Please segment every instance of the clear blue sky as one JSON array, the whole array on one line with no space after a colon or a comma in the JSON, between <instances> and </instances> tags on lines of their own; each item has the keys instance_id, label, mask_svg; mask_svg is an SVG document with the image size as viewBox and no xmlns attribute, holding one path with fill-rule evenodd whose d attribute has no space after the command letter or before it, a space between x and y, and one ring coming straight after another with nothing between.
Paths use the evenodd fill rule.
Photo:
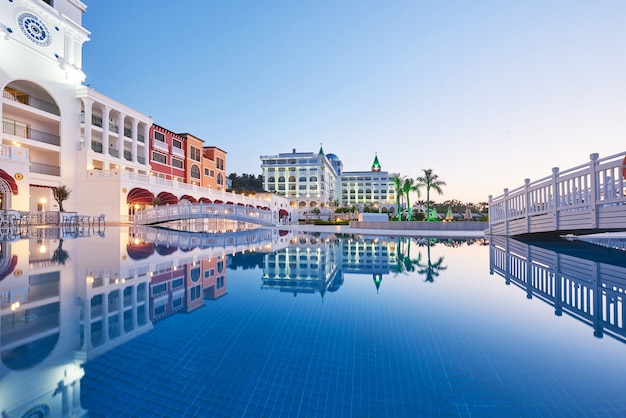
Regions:
<instances>
[{"instance_id":1,"label":"clear blue sky","mask_svg":"<svg viewBox=\"0 0 626 418\"><path fill-rule=\"evenodd\" d=\"M321 141L326 152L338 155L347 171L369 170L376 151L384 170L416 178L427 167L449 184L435 200L486 201L489 194L500 195L504 187L516 188L527 178L533 180L548 176L555 165L564 169L587 162L591 152L606 156L626 151L626 0L368 1L315 0L255 1L188 0L179 2L136 0L85 0L88 7L82 23L92 33L83 50L87 83L100 92L154 118L155 122L173 131L191 133L227 151L227 172L261 174L259 157L293 150L317 152Z\"/></svg>"}]
</instances>

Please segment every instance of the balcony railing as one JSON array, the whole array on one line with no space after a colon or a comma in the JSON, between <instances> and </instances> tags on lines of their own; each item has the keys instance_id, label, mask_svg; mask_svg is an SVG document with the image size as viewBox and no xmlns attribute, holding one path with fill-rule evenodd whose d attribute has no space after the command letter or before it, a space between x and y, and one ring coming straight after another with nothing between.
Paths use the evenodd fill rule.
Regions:
<instances>
[{"instance_id":1,"label":"balcony railing","mask_svg":"<svg viewBox=\"0 0 626 418\"><path fill-rule=\"evenodd\" d=\"M132 138L132 130L133 129L124 127L124 136L128 138Z\"/></svg>"},{"instance_id":2,"label":"balcony railing","mask_svg":"<svg viewBox=\"0 0 626 418\"><path fill-rule=\"evenodd\" d=\"M110 149L109 151L109 155L111 155L111 156L119 158L119 150L115 149Z\"/></svg>"},{"instance_id":3,"label":"balcony railing","mask_svg":"<svg viewBox=\"0 0 626 418\"><path fill-rule=\"evenodd\" d=\"M18 137L30 139L36 141L59 146L60 144L60 138L59 136L40 131L30 128L27 124L12 120L5 120L3 122L3 133L13 135Z\"/></svg>"},{"instance_id":4,"label":"balcony railing","mask_svg":"<svg viewBox=\"0 0 626 418\"><path fill-rule=\"evenodd\" d=\"M53 103L47 102L43 100L33 97L26 93L19 90L7 87L3 91L3 97L11 100L55 115L60 116L60 111L58 107Z\"/></svg>"},{"instance_id":5,"label":"balcony railing","mask_svg":"<svg viewBox=\"0 0 626 418\"><path fill-rule=\"evenodd\" d=\"M142 163L140 164L145 164L145 158L141 156L138 156L137 158L137 162Z\"/></svg>"},{"instance_id":6,"label":"balcony railing","mask_svg":"<svg viewBox=\"0 0 626 418\"><path fill-rule=\"evenodd\" d=\"M124 154L124 159L128 161L132 161L132 155L131 151L126 151L125 149Z\"/></svg>"},{"instance_id":7,"label":"balcony railing","mask_svg":"<svg viewBox=\"0 0 626 418\"><path fill-rule=\"evenodd\" d=\"M102 153L103 148L103 144L99 142L92 142L91 145L92 150L99 153Z\"/></svg>"},{"instance_id":8,"label":"balcony railing","mask_svg":"<svg viewBox=\"0 0 626 418\"><path fill-rule=\"evenodd\" d=\"M103 124L103 121L102 117L96 115L92 115L92 125L102 128Z\"/></svg>"},{"instance_id":9,"label":"balcony railing","mask_svg":"<svg viewBox=\"0 0 626 418\"><path fill-rule=\"evenodd\" d=\"M60 176L60 167L39 163L31 163L29 172L34 173L56 176Z\"/></svg>"},{"instance_id":10,"label":"balcony railing","mask_svg":"<svg viewBox=\"0 0 626 418\"><path fill-rule=\"evenodd\" d=\"M109 124L109 131L111 132L118 133L119 131L119 129L117 125L110 123Z\"/></svg>"},{"instance_id":11,"label":"balcony railing","mask_svg":"<svg viewBox=\"0 0 626 418\"><path fill-rule=\"evenodd\" d=\"M185 155L184 150L181 149L173 146L172 149L172 154L175 155L184 157Z\"/></svg>"}]
</instances>

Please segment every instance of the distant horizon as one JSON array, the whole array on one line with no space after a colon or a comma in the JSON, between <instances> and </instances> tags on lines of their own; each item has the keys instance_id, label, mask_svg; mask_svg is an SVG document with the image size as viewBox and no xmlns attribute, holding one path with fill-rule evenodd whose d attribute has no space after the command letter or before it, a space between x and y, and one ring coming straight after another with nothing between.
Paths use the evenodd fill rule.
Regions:
<instances>
[{"instance_id":1,"label":"distant horizon","mask_svg":"<svg viewBox=\"0 0 626 418\"><path fill-rule=\"evenodd\" d=\"M155 123L175 132L188 132L227 152L226 173L260 174L260 156L288 152L294 148L316 152L321 142L326 153L337 154L348 171L367 170L376 152L384 171L414 178L429 167L446 183L443 198L477 203L522 185L525 178L536 180L550 175L552 167L568 168L587 163L589 154L598 152L601 158L623 152L626 134L626 58L622 52L626 31L626 2L569 0L514 2L487 0L438 3L403 0L392 2L323 1L290 3L273 0L266 2L215 3L190 0L182 7L156 4L145 0L99 2L86 0L88 8L82 20L92 39L83 46L85 82L98 91L153 118Z\"/></svg>"}]
</instances>

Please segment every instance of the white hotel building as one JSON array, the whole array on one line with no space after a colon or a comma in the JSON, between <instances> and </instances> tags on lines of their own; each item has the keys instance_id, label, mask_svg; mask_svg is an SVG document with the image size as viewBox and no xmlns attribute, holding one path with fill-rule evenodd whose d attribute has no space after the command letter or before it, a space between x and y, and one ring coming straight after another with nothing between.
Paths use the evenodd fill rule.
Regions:
<instances>
[{"instance_id":1,"label":"white hotel building","mask_svg":"<svg viewBox=\"0 0 626 418\"><path fill-rule=\"evenodd\" d=\"M391 178L393 174L381 170L381 166L376 155L370 171L364 171L344 172L341 160L334 154L325 154L321 146L318 153L308 152L298 152L294 149L291 153L282 153L277 155L261 156L262 165L263 185L266 191L284 196L289 198L291 206L306 210L333 206L358 207L371 206L378 207L380 211L391 212L395 211L395 190Z\"/></svg>"}]
</instances>

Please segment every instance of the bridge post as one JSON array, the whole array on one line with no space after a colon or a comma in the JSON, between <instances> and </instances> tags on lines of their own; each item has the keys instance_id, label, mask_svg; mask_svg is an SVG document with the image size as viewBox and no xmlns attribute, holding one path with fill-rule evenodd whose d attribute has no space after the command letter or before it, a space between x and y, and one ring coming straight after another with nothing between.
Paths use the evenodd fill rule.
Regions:
<instances>
[{"instance_id":1,"label":"bridge post","mask_svg":"<svg viewBox=\"0 0 626 418\"><path fill-rule=\"evenodd\" d=\"M530 223L531 218L530 201L530 194L529 189L530 181L529 177L524 180L525 186L525 200L524 205L525 205L524 209L526 221L526 233L530 233L531 221Z\"/></svg>"},{"instance_id":2,"label":"bridge post","mask_svg":"<svg viewBox=\"0 0 626 418\"><path fill-rule=\"evenodd\" d=\"M509 210L508 205L509 207L508 196L509 190L510 189L506 188L502 191L504 191L503 199L504 219L504 235L507 236L509 235Z\"/></svg>"},{"instance_id":3,"label":"bridge post","mask_svg":"<svg viewBox=\"0 0 626 418\"><path fill-rule=\"evenodd\" d=\"M552 167L552 184L553 196L552 201L549 207L553 217L553 230L558 232L559 224L559 206L560 197L558 181L559 171L559 167Z\"/></svg>"},{"instance_id":4,"label":"bridge post","mask_svg":"<svg viewBox=\"0 0 626 418\"><path fill-rule=\"evenodd\" d=\"M492 227L494 219L493 217L492 206L493 196L489 194L488 199L488 210L489 230L490 237L493 233L493 227Z\"/></svg>"},{"instance_id":5,"label":"bridge post","mask_svg":"<svg viewBox=\"0 0 626 418\"><path fill-rule=\"evenodd\" d=\"M591 228L593 229L597 228L597 206L598 192L598 178L596 170L597 162L599 155L598 153L592 153L589 158L590 158L589 170L590 182L590 200Z\"/></svg>"}]
</instances>

